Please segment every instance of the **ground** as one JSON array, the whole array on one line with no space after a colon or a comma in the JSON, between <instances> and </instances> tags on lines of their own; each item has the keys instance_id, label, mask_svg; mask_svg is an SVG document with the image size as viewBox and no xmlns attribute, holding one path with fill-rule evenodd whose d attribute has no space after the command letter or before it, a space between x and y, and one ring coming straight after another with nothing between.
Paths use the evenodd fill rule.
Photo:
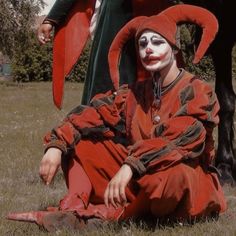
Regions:
<instances>
[{"instance_id":1,"label":"ground","mask_svg":"<svg viewBox=\"0 0 236 236\"><path fill-rule=\"evenodd\" d=\"M42 138L46 132L52 128L75 106L80 103L82 84L74 83L66 83L63 109L60 111L56 109L52 102L51 83L38 83L16 84L11 82L9 83L0 83L0 89L1 93L0 100L0 158L1 162L0 167L0 235L15 235L19 236L28 235L49 235L41 230L34 224L9 221L4 218L8 212L17 211L26 211L44 209L49 205L55 206L66 192L66 188L63 179L62 171L58 174L51 186L45 186L41 181L38 175L38 171L39 163L43 155L43 151ZM114 225L105 228L95 232L85 232L83 235L152 235L171 235L175 236L184 235L236 235L236 189L226 185L224 189L228 204L228 209L226 213L220 216L219 221L213 221L198 223L192 226L183 226L169 227L152 232L144 227L137 227L133 225L121 228ZM67 231L60 231L55 235L76 235L76 233Z\"/></svg>"}]
</instances>

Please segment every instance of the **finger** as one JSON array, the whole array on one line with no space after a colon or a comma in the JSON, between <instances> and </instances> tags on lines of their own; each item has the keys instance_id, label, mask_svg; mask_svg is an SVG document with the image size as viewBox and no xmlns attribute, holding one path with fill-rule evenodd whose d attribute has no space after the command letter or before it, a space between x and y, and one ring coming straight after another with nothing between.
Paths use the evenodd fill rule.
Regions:
<instances>
[{"instance_id":1,"label":"finger","mask_svg":"<svg viewBox=\"0 0 236 236\"><path fill-rule=\"evenodd\" d=\"M38 31L38 40L41 42L45 43L51 40L51 30L50 30L46 28L47 29L42 29Z\"/></svg>"},{"instance_id":2,"label":"finger","mask_svg":"<svg viewBox=\"0 0 236 236\"><path fill-rule=\"evenodd\" d=\"M40 177L42 177L45 173L45 163L41 161L40 163L39 172Z\"/></svg>"},{"instance_id":3,"label":"finger","mask_svg":"<svg viewBox=\"0 0 236 236\"><path fill-rule=\"evenodd\" d=\"M56 173L58 168L53 166L49 169L46 183L48 186L51 182Z\"/></svg>"},{"instance_id":4,"label":"finger","mask_svg":"<svg viewBox=\"0 0 236 236\"><path fill-rule=\"evenodd\" d=\"M40 176L42 180L46 183L47 181L49 170L49 165L47 164L42 164L40 167Z\"/></svg>"},{"instance_id":5,"label":"finger","mask_svg":"<svg viewBox=\"0 0 236 236\"><path fill-rule=\"evenodd\" d=\"M50 41L51 36L50 38L50 32L49 31L45 31L44 34L44 40L46 41Z\"/></svg>"},{"instance_id":6,"label":"finger","mask_svg":"<svg viewBox=\"0 0 236 236\"><path fill-rule=\"evenodd\" d=\"M109 189L108 202L115 208L117 208L117 206L114 200L114 193L116 190L115 191L115 186L111 186Z\"/></svg>"},{"instance_id":7,"label":"finger","mask_svg":"<svg viewBox=\"0 0 236 236\"><path fill-rule=\"evenodd\" d=\"M119 187L115 187L114 190L114 194L113 198L116 205L116 207L118 207L117 204L118 202L120 205L121 201L120 196Z\"/></svg>"},{"instance_id":8,"label":"finger","mask_svg":"<svg viewBox=\"0 0 236 236\"><path fill-rule=\"evenodd\" d=\"M41 44L45 44L46 42L45 43L45 38L44 34L38 34L38 39Z\"/></svg>"},{"instance_id":9,"label":"finger","mask_svg":"<svg viewBox=\"0 0 236 236\"><path fill-rule=\"evenodd\" d=\"M44 178L42 178L44 174L43 169L44 168L40 165L39 171L39 175L42 180Z\"/></svg>"},{"instance_id":10,"label":"finger","mask_svg":"<svg viewBox=\"0 0 236 236\"><path fill-rule=\"evenodd\" d=\"M50 42L52 40L49 38L45 38L45 43Z\"/></svg>"},{"instance_id":11,"label":"finger","mask_svg":"<svg viewBox=\"0 0 236 236\"><path fill-rule=\"evenodd\" d=\"M108 206L109 208L108 194L109 196L109 185L108 185L105 191L104 196L104 202L107 208Z\"/></svg>"},{"instance_id":12,"label":"finger","mask_svg":"<svg viewBox=\"0 0 236 236\"><path fill-rule=\"evenodd\" d=\"M123 186L120 186L120 190L119 191L120 193L121 205L125 206L124 205L126 204L127 200L125 192L125 186L121 185Z\"/></svg>"},{"instance_id":13,"label":"finger","mask_svg":"<svg viewBox=\"0 0 236 236\"><path fill-rule=\"evenodd\" d=\"M114 201L113 195L109 195L108 198L108 205L110 206L111 205L115 208L117 208L117 206Z\"/></svg>"}]
</instances>

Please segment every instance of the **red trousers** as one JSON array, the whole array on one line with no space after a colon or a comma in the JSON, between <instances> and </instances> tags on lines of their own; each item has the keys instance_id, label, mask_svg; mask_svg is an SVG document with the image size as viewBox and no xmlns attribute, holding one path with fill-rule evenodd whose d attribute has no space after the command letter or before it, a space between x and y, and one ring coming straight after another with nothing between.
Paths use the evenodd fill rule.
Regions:
<instances>
[{"instance_id":1,"label":"red trousers","mask_svg":"<svg viewBox=\"0 0 236 236\"><path fill-rule=\"evenodd\" d=\"M145 217L145 215L151 215L162 218L179 219L189 219L208 216L225 211L226 207L225 199L217 177L214 173L205 172L196 160L188 163L181 163L173 166L163 171L156 170L156 173L147 174L136 181L132 180L126 188L126 196L129 201L129 205L125 208L121 217L123 219L139 217ZM61 202L61 209L78 209L86 207L91 203L96 206L104 204L103 196L108 183L118 170L127 156L128 150L120 144L116 144L111 141L95 142L87 140L83 140L77 145L75 155L69 159L69 166L65 173L68 189L68 194Z\"/></svg>"}]
</instances>

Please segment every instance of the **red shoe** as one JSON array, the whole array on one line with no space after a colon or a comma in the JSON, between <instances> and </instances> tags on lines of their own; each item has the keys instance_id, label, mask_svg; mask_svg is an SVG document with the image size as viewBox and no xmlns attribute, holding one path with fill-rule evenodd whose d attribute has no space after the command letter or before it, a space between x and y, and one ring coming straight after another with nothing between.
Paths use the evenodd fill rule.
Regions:
<instances>
[{"instance_id":1,"label":"red shoe","mask_svg":"<svg viewBox=\"0 0 236 236\"><path fill-rule=\"evenodd\" d=\"M87 209L79 209L76 211L56 211L55 209L52 211L41 211L18 213L10 213L7 217L7 219L12 220L27 222L35 223L40 226L41 226L49 232L54 232L61 229L65 228L71 230L78 230L80 231L85 229L88 230L92 230L97 229L108 222L114 221L118 221L124 210L123 206L117 209L113 207L107 207L103 204L99 205L95 205L89 204Z\"/></svg>"},{"instance_id":2,"label":"red shoe","mask_svg":"<svg viewBox=\"0 0 236 236\"><path fill-rule=\"evenodd\" d=\"M64 228L73 230L80 229L84 229L86 226L85 221L81 218L77 217L73 212L61 211L38 211L34 212L14 213L10 213L7 217L8 220L22 221L25 222L35 223L40 226L41 226L49 232L54 232L57 230L63 229Z\"/></svg>"}]
</instances>

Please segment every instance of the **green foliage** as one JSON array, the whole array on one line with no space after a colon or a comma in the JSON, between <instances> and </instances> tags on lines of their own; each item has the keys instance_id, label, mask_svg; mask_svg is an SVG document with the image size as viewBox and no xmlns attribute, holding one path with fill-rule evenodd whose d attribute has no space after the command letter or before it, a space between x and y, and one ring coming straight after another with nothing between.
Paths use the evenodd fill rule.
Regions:
<instances>
[{"instance_id":1,"label":"green foliage","mask_svg":"<svg viewBox=\"0 0 236 236\"><path fill-rule=\"evenodd\" d=\"M44 5L44 0L0 0L0 22L2 22L0 29L0 50L6 55L8 55L12 63L13 73L15 80L24 82L33 81L46 81L51 80L52 50L52 44L48 44L43 46L40 46L35 36L34 29L33 29L35 17ZM209 80L210 79L215 77L213 64L211 59L208 55L204 57L199 64L195 65L192 62L195 48L193 39L196 32L195 26L191 25L181 26L181 47L183 52L184 60L186 64L186 69ZM85 80L91 45L90 41L85 48L79 60L74 67L71 73L66 79L70 81L83 81ZM233 55L233 75L235 78L236 72L236 48L234 48Z\"/></svg>"},{"instance_id":2,"label":"green foliage","mask_svg":"<svg viewBox=\"0 0 236 236\"><path fill-rule=\"evenodd\" d=\"M52 43L40 47L35 35L35 19L39 12L44 5L44 0L0 0L0 22L2 22L0 29L0 50L2 53L10 58L14 80L22 82L37 81L46 81L51 80L52 74ZM73 81L78 81L78 76L82 82L86 76L87 65L89 54L89 44L85 50L70 76L68 77Z\"/></svg>"},{"instance_id":3,"label":"green foliage","mask_svg":"<svg viewBox=\"0 0 236 236\"><path fill-rule=\"evenodd\" d=\"M196 28L195 26L186 24L187 25L182 25L180 28L180 32L181 36L180 41L182 51L187 70L206 79L206 80L210 80L214 78L215 76L214 68L212 58L208 55L204 56L201 61L197 64L194 65L192 62L193 60L196 48L195 48L197 44L198 47L198 42L195 43L194 39L195 39L196 32Z\"/></svg>"},{"instance_id":4,"label":"green foliage","mask_svg":"<svg viewBox=\"0 0 236 236\"><path fill-rule=\"evenodd\" d=\"M31 32L28 35L29 39L26 45L22 44L17 47L12 59L12 64L14 79L17 81L25 82L34 81L46 81L51 80L52 69L52 44L50 43L44 46L40 46L36 38L35 33Z\"/></svg>"},{"instance_id":5,"label":"green foliage","mask_svg":"<svg viewBox=\"0 0 236 236\"><path fill-rule=\"evenodd\" d=\"M51 60L52 48L51 43L45 47L40 47L35 36L34 22L36 17L40 11L44 4L43 0L0 0L0 20L2 24L0 28L0 50L6 55L10 58L12 66L14 79L18 81L34 81L49 80L51 76Z\"/></svg>"},{"instance_id":6,"label":"green foliage","mask_svg":"<svg viewBox=\"0 0 236 236\"><path fill-rule=\"evenodd\" d=\"M0 20L1 24L0 31L0 50L6 55L8 55L11 59L15 53L16 48L22 43L27 45L28 36L28 32L32 31L32 22L34 22L35 16L39 13L40 9L44 6L43 0L0 0Z\"/></svg>"},{"instance_id":7,"label":"green foliage","mask_svg":"<svg viewBox=\"0 0 236 236\"><path fill-rule=\"evenodd\" d=\"M28 35L27 44L20 44L16 50L12 58L12 64L14 79L21 82L40 81L48 81L52 79L52 42L42 46L40 46L34 33L30 32ZM77 82L81 82L85 80L89 56L90 48L90 42L85 48L80 58L74 67L70 75L66 79L70 81Z\"/></svg>"}]
</instances>

